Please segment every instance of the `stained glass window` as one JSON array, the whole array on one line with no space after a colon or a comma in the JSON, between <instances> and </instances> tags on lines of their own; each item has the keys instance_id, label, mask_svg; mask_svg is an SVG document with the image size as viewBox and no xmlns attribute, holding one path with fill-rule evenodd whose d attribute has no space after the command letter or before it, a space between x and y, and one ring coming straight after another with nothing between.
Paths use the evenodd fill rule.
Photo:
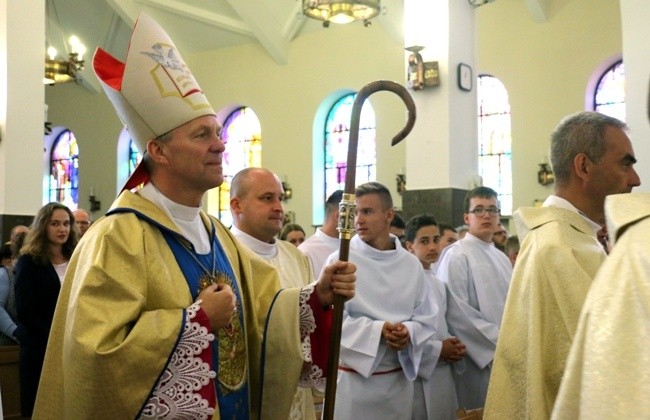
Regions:
<instances>
[{"instance_id":1,"label":"stained glass window","mask_svg":"<svg viewBox=\"0 0 650 420\"><path fill-rule=\"evenodd\" d=\"M594 110L601 113L617 118L624 122L626 117L625 96L625 80L624 65L621 59L615 63L603 73L596 86L594 94Z\"/></svg>"},{"instance_id":2,"label":"stained glass window","mask_svg":"<svg viewBox=\"0 0 650 420\"><path fill-rule=\"evenodd\" d=\"M478 80L477 93L478 105L479 173L483 180L483 185L494 189L499 195L499 199L502 215L512 215L512 163L511 140L511 117L509 100L506 88L498 78L487 75L479 75Z\"/></svg>"},{"instance_id":3,"label":"stained glass window","mask_svg":"<svg viewBox=\"0 0 650 420\"><path fill-rule=\"evenodd\" d=\"M78 183L79 151L76 139L73 133L68 130L63 130L54 141L51 153L50 160L49 201L62 203L72 210L78 209L79 196Z\"/></svg>"},{"instance_id":4,"label":"stained glass window","mask_svg":"<svg viewBox=\"0 0 650 420\"><path fill-rule=\"evenodd\" d=\"M352 108L356 94L352 93L344 96L333 105L326 118L324 150L325 192L322 203L337 189L344 189L347 164L347 157ZM361 113L360 119L356 171L356 181L357 185L367 182L376 180L376 128L375 113L369 101L365 101Z\"/></svg>"},{"instance_id":5,"label":"stained glass window","mask_svg":"<svg viewBox=\"0 0 650 420\"><path fill-rule=\"evenodd\" d=\"M229 206L230 198L230 184L235 174L246 167L261 167L261 154L262 142L260 121L252 109L247 107L241 107L230 114L223 123L222 139L227 147L223 155L223 172L224 180L218 191L216 210L218 218L227 226L232 226L232 217ZM209 211L212 207L209 202Z\"/></svg>"},{"instance_id":6,"label":"stained glass window","mask_svg":"<svg viewBox=\"0 0 650 420\"><path fill-rule=\"evenodd\" d=\"M128 171L128 175L131 176L142 159L142 154L140 154L135 143L130 138L129 143L129 148Z\"/></svg>"}]
</instances>

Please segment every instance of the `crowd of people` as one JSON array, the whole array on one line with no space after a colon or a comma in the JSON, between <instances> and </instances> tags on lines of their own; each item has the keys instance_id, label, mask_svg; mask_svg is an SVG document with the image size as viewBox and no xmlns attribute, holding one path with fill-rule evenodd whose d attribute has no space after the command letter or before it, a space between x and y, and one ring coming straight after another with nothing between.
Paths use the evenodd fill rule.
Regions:
<instances>
[{"instance_id":1,"label":"crowd of people","mask_svg":"<svg viewBox=\"0 0 650 420\"><path fill-rule=\"evenodd\" d=\"M634 168L636 160L625 122L593 112L582 112L563 119L551 135L551 159L556 181L554 192L540 208L520 207L513 215L514 226L503 226L497 191L482 185L466 193L462 227L440 223L433 213L418 214L405 221L395 209L389 188L377 182L362 183L354 190L354 233L349 242L349 261L339 261L339 206L345 195L337 190L324 202L325 219L312 236L295 223L284 224L283 185L276 174L265 168L246 168L233 177L230 192L231 228L201 210L204 192L223 183L221 128L215 113L166 32L144 13L136 24L125 64L99 49L92 62L95 73L144 157L107 214L94 223L87 211L50 202L38 210L31 226L16 226L0 251L0 344L20 344L21 410L26 418L263 418L318 419L321 411L332 332L332 305L336 294L344 298L335 412L336 419L456 419L458 409L471 410L488 419L634 417L647 411L650 380L635 380L637 360L649 336L647 254L638 244L647 236L650 199L644 194L627 194L641 182ZM622 368L615 363L621 336L632 356L621 356ZM183 80L185 95L162 94L177 87ZM175 57L173 67L162 57Z\"/></svg>"}]
</instances>

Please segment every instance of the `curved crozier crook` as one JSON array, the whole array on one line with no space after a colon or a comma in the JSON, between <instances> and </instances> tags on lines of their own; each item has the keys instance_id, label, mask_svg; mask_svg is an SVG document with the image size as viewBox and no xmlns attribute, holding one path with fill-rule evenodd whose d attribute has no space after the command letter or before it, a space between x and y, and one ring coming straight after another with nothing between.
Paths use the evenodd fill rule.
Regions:
<instances>
[{"instance_id":1,"label":"curved crozier crook","mask_svg":"<svg viewBox=\"0 0 650 420\"><path fill-rule=\"evenodd\" d=\"M358 92L353 105L352 110L345 181L345 192L339 208L345 210L340 210L339 219L339 227L348 225L349 220L343 221L354 209L354 195L356 175L356 166L360 119L361 111L363 103L372 93L380 91L392 91L402 98L408 110L408 120L406 125L393 139L391 145L395 145L405 138L413 128L416 117L416 110L414 102L408 91L396 82L382 80L369 83ZM333 420L336 395L336 390L343 312L345 300L342 296L337 294L334 298L328 364L324 407L322 419L327 420ZM339 260L348 262L350 237L343 234L346 229L340 229Z\"/></svg>"},{"instance_id":2,"label":"curved crozier crook","mask_svg":"<svg viewBox=\"0 0 650 420\"><path fill-rule=\"evenodd\" d=\"M352 109L347 161L345 191L347 193L353 193L356 176L356 166L359 130L361 112L363 104L368 97L375 92L384 91L390 91L398 95L404 102L408 111L408 119L405 127L392 138L391 145L393 146L397 144L405 138L410 132L415 124L416 116L416 108L412 97L405 87L395 82L387 80L381 80L367 83L357 94Z\"/></svg>"}]
</instances>

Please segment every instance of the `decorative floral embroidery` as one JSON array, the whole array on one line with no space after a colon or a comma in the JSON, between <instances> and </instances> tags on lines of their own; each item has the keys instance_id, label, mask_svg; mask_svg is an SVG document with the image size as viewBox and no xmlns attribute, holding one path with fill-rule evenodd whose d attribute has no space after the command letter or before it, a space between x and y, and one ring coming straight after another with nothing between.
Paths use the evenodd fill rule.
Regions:
<instances>
[{"instance_id":1,"label":"decorative floral embroidery","mask_svg":"<svg viewBox=\"0 0 650 420\"><path fill-rule=\"evenodd\" d=\"M199 309L200 299L187 309L187 315L182 336L155 388L152 396L144 407L141 418L156 418L167 417L177 419L206 419L212 417L215 408L209 407L208 401L200 396L199 391L217 376L214 370L210 370L209 364L202 361L199 355L210 346L210 342L214 341L215 336L197 322L192 322Z\"/></svg>"},{"instance_id":2,"label":"decorative floral embroidery","mask_svg":"<svg viewBox=\"0 0 650 420\"><path fill-rule=\"evenodd\" d=\"M315 288L315 282L301 289L299 301L300 303L300 329L301 345L304 361L300 379L299 386L307 388L314 387L320 391L324 391L325 387L325 380L322 369L318 366L312 363L310 335L316 330L316 322L311 308L308 302Z\"/></svg>"}]
</instances>

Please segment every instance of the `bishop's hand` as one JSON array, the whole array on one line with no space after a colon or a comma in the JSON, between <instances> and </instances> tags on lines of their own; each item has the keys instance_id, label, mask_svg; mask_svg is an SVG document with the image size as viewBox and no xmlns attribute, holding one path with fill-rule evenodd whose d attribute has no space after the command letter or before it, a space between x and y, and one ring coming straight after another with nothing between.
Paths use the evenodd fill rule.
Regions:
<instances>
[{"instance_id":1,"label":"bishop's hand","mask_svg":"<svg viewBox=\"0 0 650 420\"><path fill-rule=\"evenodd\" d=\"M322 306L329 306L333 304L335 294L341 295L347 299L354 297L356 276L356 267L352 262L336 261L331 264L326 266L322 271L316 286L316 290Z\"/></svg>"},{"instance_id":2,"label":"bishop's hand","mask_svg":"<svg viewBox=\"0 0 650 420\"><path fill-rule=\"evenodd\" d=\"M214 284L203 289L197 298L202 300L200 306L207 315L209 319L213 332L230 325L232 317L236 315L236 297L230 286L223 284Z\"/></svg>"}]
</instances>

